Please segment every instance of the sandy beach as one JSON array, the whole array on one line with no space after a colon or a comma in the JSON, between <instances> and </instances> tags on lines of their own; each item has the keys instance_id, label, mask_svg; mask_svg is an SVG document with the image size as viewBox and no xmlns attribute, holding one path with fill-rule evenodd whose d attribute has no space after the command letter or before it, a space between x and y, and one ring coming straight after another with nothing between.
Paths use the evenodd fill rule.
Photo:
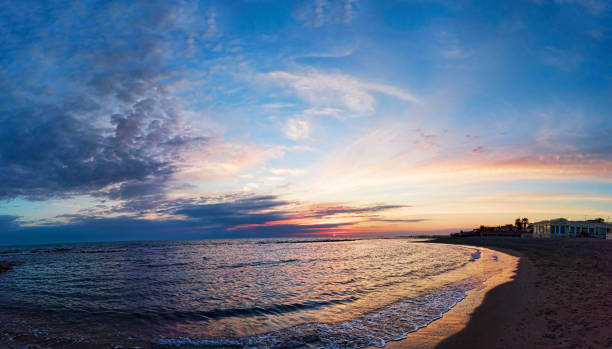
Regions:
<instances>
[{"instance_id":1,"label":"sandy beach","mask_svg":"<svg viewBox=\"0 0 612 349\"><path fill-rule=\"evenodd\" d=\"M466 297L447 312L441 318L418 330L408 334L404 340L387 343L386 348L396 349L403 348L417 348L422 349L433 348L447 338L463 330L470 319L470 315L481 305L485 297L492 290L503 284L507 284L515 278L520 258L515 254L510 254L487 248L480 248L481 258L474 263L467 266L468 269L477 270L483 279L483 283L467 292Z\"/></svg>"},{"instance_id":2,"label":"sandy beach","mask_svg":"<svg viewBox=\"0 0 612 349\"><path fill-rule=\"evenodd\" d=\"M520 257L517 271L511 282L502 283L488 291L479 305L470 311L470 305L479 300L471 295L429 327L447 328L449 334L455 332L438 343L435 348L608 348L612 347L612 242L607 240L583 239L539 239L483 238L438 238L432 242L481 246ZM415 347L410 335L406 340L393 343L388 347L399 348ZM458 333L452 329L457 323L452 318L461 319L462 313L468 321Z\"/></svg>"}]
</instances>

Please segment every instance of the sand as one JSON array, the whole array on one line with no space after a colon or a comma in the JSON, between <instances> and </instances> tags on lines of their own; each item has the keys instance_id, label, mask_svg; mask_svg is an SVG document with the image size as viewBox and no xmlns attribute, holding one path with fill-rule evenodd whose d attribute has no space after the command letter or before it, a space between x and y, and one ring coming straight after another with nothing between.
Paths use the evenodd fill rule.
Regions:
<instances>
[{"instance_id":1,"label":"sand","mask_svg":"<svg viewBox=\"0 0 612 349\"><path fill-rule=\"evenodd\" d=\"M589 239L538 239L488 238L438 238L433 242L481 246L518 256L520 260L516 275L511 282L501 283L487 291L481 303L475 307L470 306L479 302L478 293L470 295L441 319L430 325L448 329L447 337L437 343L436 348L612 348L612 241ZM406 340L389 344L389 348L417 348L409 335ZM456 331L457 323L452 323L452 318L461 319L461 314L456 314L461 312L468 321L459 325L463 329Z\"/></svg>"},{"instance_id":2,"label":"sand","mask_svg":"<svg viewBox=\"0 0 612 349\"><path fill-rule=\"evenodd\" d=\"M408 334L405 340L394 342L389 342L385 347L394 349L399 348L417 348L422 349L433 348L448 337L457 333L464 329L470 318L470 314L474 312L481 304L488 293L500 285L508 283L515 278L520 259L518 255L506 253L481 247L481 258L474 263L467 266L467 268L476 269L485 280L483 284L467 292L466 298L460 302L439 319L433 322L426 327L414 332ZM462 342L455 345L461 347Z\"/></svg>"}]
</instances>

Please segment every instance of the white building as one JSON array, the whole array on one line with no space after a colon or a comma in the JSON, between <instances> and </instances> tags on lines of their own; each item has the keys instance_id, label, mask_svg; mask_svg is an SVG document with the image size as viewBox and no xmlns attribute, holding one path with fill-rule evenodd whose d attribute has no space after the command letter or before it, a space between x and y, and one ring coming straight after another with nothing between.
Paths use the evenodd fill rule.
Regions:
<instances>
[{"instance_id":1,"label":"white building","mask_svg":"<svg viewBox=\"0 0 612 349\"><path fill-rule=\"evenodd\" d=\"M606 235L612 231L612 224L607 223L599 220L572 221L562 218L557 219L547 220L533 223L533 238L540 238L563 237L591 237L595 238L606 239Z\"/></svg>"}]
</instances>

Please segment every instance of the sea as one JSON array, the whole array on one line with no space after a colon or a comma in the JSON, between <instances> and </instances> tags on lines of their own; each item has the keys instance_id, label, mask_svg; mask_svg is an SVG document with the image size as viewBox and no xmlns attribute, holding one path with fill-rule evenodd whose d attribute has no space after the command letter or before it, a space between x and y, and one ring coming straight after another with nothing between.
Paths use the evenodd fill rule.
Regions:
<instances>
[{"instance_id":1,"label":"sea","mask_svg":"<svg viewBox=\"0 0 612 349\"><path fill-rule=\"evenodd\" d=\"M438 319L466 296L466 292L482 283L477 271L467 267L480 258L480 251L473 247L423 243L407 239L251 239L85 243L0 247L0 260L18 263L13 269L0 275L0 348L328 348L384 347L387 342L399 340Z\"/></svg>"}]
</instances>

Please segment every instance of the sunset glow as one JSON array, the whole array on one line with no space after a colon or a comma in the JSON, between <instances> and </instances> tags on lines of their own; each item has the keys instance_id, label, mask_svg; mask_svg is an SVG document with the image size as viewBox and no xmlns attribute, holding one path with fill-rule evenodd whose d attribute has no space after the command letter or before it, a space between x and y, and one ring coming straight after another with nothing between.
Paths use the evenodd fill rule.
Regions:
<instances>
[{"instance_id":1,"label":"sunset glow","mask_svg":"<svg viewBox=\"0 0 612 349\"><path fill-rule=\"evenodd\" d=\"M0 7L0 89L0 244L43 242L339 235L380 236L447 232L512 222L518 215L534 221L553 218L608 218L612 212L612 33L609 8L596 1L523 1L479 6L454 2L348 1L228 1L92 4L22 5L10 2Z\"/></svg>"}]
</instances>

